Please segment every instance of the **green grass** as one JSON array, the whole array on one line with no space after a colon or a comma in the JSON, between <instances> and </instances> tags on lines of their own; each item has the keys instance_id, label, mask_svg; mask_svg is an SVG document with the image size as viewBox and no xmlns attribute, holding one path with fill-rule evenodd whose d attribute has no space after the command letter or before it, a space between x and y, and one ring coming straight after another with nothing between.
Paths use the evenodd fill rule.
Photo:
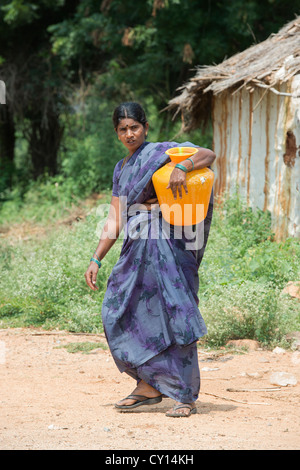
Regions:
<instances>
[{"instance_id":1,"label":"green grass","mask_svg":"<svg viewBox=\"0 0 300 470\"><path fill-rule=\"evenodd\" d=\"M106 283L112 266L117 260L120 249L121 239L117 242L104 261L98 280L99 292L95 293L91 291L85 283L84 274L89 264L89 260L98 243L99 235L99 224L101 220L97 215L97 208L94 208L86 218L75 223L70 227L58 225L50 230L48 234L32 241L20 242L3 239L0 250L1 277L0 284L0 325L13 327L24 326L39 326L50 329L57 327L76 332L97 332L102 331L102 325L100 312ZM110 199L104 199L105 204Z\"/></svg>"},{"instance_id":2,"label":"green grass","mask_svg":"<svg viewBox=\"0 0 300 470\"><path fill-rule=\"evenodd\" d=\"M220 346L230 339L255 339L266 345L285 344L284 334L293 330L300 330L300 301L287 295L282 295L282 291L288 281L296 281L300 279L300 240L291 238L279 243L274 241L271 229L270 215L259 210L253 211L247 207L239 197L236 195L225 200L215 211L209 241L203 262L200 268L200 287L199 291L200 309L210 330L206 340L212 346Z\"/></svg>"},{"instance_id":3,"label":"green grass","mask_svg":"<svg viewBox=\"0 0 300 470\"><path fill-rule=\"evenodd\" d=\"M215 206L211 232L204 259L200 268L200 285L199 289L200 309L209 330L204 344L218 348L231 339L246 338L255 339L270 347L275 344L284 344L284 335L288 332L300 329L300 304L298 300L282 294L282 290L288 281L300 280L300 241L291 238L281 243L274 242L271 230L269 214L248 209L236 195ZM62 215L62 206L55 200L50 203L46 196L41 199L33 199L21 207L11 207L10 223L29 220L37 207L39 223L46 227L51 226L46 234L32 240L20 241L2 237L0 251L0 327L42 327L46 329L60 328L73 332L99 333L103 331L101 316L101 307L109 275L119 256L122 240L118 240L103 261L98 277L99 292L92 292L85 283L84 275L91 256L98 243L99 232L105 219L94 207L85 218L66 226L56 223ZM102 202L107 203L110 198L108 192ZM63 211L71 208L66 201ZM52 211L47 211L52 203ZM3 211L0 220L4 218Z\"/></svg>"},{"instance_id":4,"label":"green grass","mask_svg":"<svg viewBox=\"0 0 300 470\"><path fill-rule=\"evenodd\" d=\"M105 344L97 342L92 342L86 341L84 342L74 343L70 343L66 345L58 346L57 349L64 348L70 353L76 353L80 352L85 354L89 353L95 349L99 349L107 350L108 346Z\"/></svg>"}]
</instances>

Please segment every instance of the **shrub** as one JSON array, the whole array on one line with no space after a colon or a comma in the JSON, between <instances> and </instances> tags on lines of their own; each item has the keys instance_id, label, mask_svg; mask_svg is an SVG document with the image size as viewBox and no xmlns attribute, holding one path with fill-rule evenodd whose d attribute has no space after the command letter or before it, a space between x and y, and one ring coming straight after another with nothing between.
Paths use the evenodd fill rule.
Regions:
<instances>
[{"instance_id":1,"label":"shrub","mask_svg":"<svg viewBox=\"0 0 300 470\"><path fill-rule=\"evenodd\" d=\"M300 240L290 238L279 244L272 240L269 216L258 212L248 210L237 197L232 197L216 205L208 244L199 272L200 284L199 289L200 309L208 327L208 334L205 339L206 343L213 346L223 346L228 339L247 338L255 339L266 345L280 342L287 331L300 329L299 302L280 294L288 280L298 280L300 276ZM84 273L89 263L89 259L99 240L99 226L103 225L105 211L98 211L95 207L86 218L74 223L71 227L59 226L38 240L11 244L4 240L0 248L1 279L0 284L0 326L41 326L47 328L60 328L75 332L102 332L101 308L108 278L120 252L122 238L116 242L104 259L98 277L99 290L93 293L85 283ZM40 200L40 213L48 207L48 201ZM53 195L53 210L56 217L59 212ZM108 202L111 196L107 193L104 203ZM42 223L48 224L46 215ZM29 211L29 199L25 207Z\"/></svg>"},{"instance_id":2,"label":"shrub","mask_svg":"<svg viewBox=\"0 0 300 470\"><path fill-rule=\"evenodd\" d=\"M299 328L299 310L297 301L282 296L280 289L276 288L269 284L260 284L259 282L245 281L239 285L235 284L224 287L220 287L210 296L200 303L200 308L208 327L207 343L213 346L221 346L231 339L254 339L266 345L278 344L282 341L285 334L295 328Z\"/></svg>"}]
</instances>

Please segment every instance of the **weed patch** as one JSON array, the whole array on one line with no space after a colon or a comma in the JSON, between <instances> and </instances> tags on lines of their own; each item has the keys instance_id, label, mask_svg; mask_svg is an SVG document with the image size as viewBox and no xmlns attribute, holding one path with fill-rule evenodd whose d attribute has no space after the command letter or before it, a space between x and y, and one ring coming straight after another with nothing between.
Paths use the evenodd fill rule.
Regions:
<instances>
[{"instance_id":1,"label":"weed patch","mask_svg":"<svg viewBox=\"0 0 300 470\"><path fill-rule=\"evenodd\" d=\"M288 281L300 280L300 240L290 238L280 243L274 242L269 214L249 209L236 194L215 205L212 226L205 254L199 272L199 306L208 328L208 334L205 338L206 344L218 348L231 339L255 339L267 346L284 342L284 335L291 331L300 329L300 312L298 300L281 293ZM70 226L57 224L56 229L37 239L28 241L3 239L0 248L0 327L39 326L47 329L58 328L72 332L95 333L103 332L101 308L109 275L120 254L122 238L118 240L103 260L97 279L98 291L92 292L85 283L84 275L91 256L99 241L99 228L104 222L106 213L94 207L86 216Z\"/></svg>"}]
</instances>

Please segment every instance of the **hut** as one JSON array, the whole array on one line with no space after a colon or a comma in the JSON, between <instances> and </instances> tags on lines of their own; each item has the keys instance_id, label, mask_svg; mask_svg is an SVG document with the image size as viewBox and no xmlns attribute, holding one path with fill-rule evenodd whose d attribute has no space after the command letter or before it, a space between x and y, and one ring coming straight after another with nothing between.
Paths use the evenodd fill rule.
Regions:
<instances>
[{"instance_id":1,"label":"hut","mask_svg":"<svg viewBox=\"0 0 300 470\"><path fill-rule=\"evenodd\" d=\"M213 125L213 147L217 156L214 166L215 174L215 194L220 195L237 189L251 207L271 211L272 225L277 241L290 236L300 238L300 16L296 18L281 29L278 33L217 65L197 67L195 75L179 89L180 93L169 102L168 108L175 111L174 118L180 111L182 118L182 130L187 131L204 126L211 118Z\"/></svg>"}]
</instances>

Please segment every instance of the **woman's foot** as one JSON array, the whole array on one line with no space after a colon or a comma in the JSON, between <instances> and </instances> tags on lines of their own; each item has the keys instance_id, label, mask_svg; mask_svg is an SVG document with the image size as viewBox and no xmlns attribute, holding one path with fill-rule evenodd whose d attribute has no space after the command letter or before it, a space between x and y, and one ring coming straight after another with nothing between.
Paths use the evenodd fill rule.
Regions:
<instances>
[{"instance_id":1,"label":"woman's foot","mask_svg":"<svg viewBox=\"0 0 300 470\"><path fill-rule=\"evenodd\" d=\"M196 407L194 403L187 404L187 403L176 402L173 407L173 408L169 410L166 414L166 416L171 417L188 417L192 414L198 413Z\"/></svg>"},{"instance_id":2,"label":"woman's foot","mask_svg":"<svg viewBox=\"0 0 300 470\"><path fill-rule=\"evenodd\" d=\"M142 380L138 383L138 384L134 391L132 392L131 396L136 395L137 395L136 399L134 398L126 398L119 401L116 405L119 406L130 406L135 404L139 400L138 396L141 396L147 398L156 398L161 396L161 393L151 386Z\"/></svg>"}]
</instances>

